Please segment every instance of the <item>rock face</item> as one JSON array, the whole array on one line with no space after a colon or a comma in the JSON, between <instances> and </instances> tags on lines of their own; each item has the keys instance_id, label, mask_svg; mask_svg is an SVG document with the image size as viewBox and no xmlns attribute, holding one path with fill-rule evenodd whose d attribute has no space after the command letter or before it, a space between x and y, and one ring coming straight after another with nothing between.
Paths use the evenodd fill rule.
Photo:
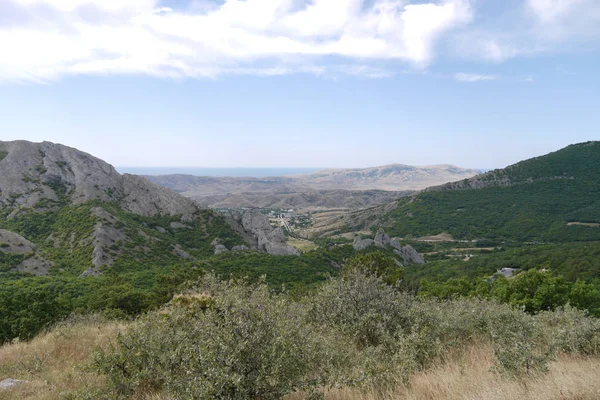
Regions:
<instances>
[{"instance_id":1,"label":"rock face","mask_svg":"<svg viewBox=\"0 0 600 400\"><path fill-rule=\"evenodd\" d=\"M135 175L121 175L109 164L84 152L65 146L48 142L38 143L24 141L0 142L0 152L7 155L0 160L0 204L24 208L40 207L50 201L58 201L67 197L71 204L80 204L90 200L116 201L127 211L149 217L160 213L173 215L192 214L197 210L197 206L190 200L176 193L150 182L146 179Z\"/></svg>"},{"instance_id":2,"label":"rock face","mask_svg":"<svg viewBox=\"0 0 600 400\"><path fill-rule=\"evenodd\" d=\"M175 245L172 251L172 253L178 256L183 259L190 260L195 258L191 256L191 255L184 250L183 249L179 244Z\"/></svg>"},{"instance_id":3,"label":"rock face","mask_svg":"<svg viewBox=\"0 0 600 400\"><path fill-rule=\"evenodd\" d=\"M354 250L359 251L363 250L373 245L374 244L374 240L370 239L362 239L358 236L357 235L354 239L353 246Z\"/></svg>"},{"instance_id":4,"label":"rock face","mask_svg":"<svg viewBox=\"0 0 600 400\"><path fill-rule=\"evenodd\" d=\"M374 242L375 246L379 247L384 248L390 245L390 237L381 229L379 229L375 237Z\"/></svg>"},{"instance_id":5,"label":"rock face","mask_svg":"<svg viewBox=\"0 0 600 400\"><path fill-rule=\"evenodd\" d=\"M0 229L0 251L7 253L16 254L29 254L35 252L36 246L32 243L23 237L13 232L4 229Z\"/></svg>"},{"instance_id":6,"label":"rock face","mask_svg":"<svg viewBox=\"0 0 600 400\"><path fill-rule=\"evenodd\" d=\"M97 222L91 238L93 246L92 261L93 265L98 268L104 265L110 265L113 261L112 257L107 250L108 248L117 244L125 239L125 233L121 230L114 227L118 222L117 218L102 208L97 207L92 209L92 213L97 217Z\"/></svg>"},{"instance_id":7,"label":"rock face","mask_svg":"<svg viewBox=\"0 0 600 400\"><path fill-rule=\"evenodd\" d=\"M48 274L49 269L52 267L52 263L36 255L25 260L19 265L17 266L16 270L19 272L31 273L31 274L40 276Z\"/></svg>"},{"instance_id":8,"label":"rock face","mask_svg":"<svg viewBox=\"0 0 600 400\"><path fill-rule=\"evenodd\" d=\"M412 247L412 246L408 245L396 250L395 248L394 253L400 256L403 260L405 265L408 264L425 264L425 262L421 255Z\"/></svg>"},{"instance_id":9,"label":"rock face","mask_svg":"<svg viewBox=\"0 0 600 400\"><path fill-rule=\"evenodd\" d=\"M237 245L232 247L231 251L236 252L241 252L250 250L247 246L243 245Z\"/></svg>"},{"instance_id":10,"label":"rock face","mask_svg":"<svg viewBox=\"0 0 600 400\"><path fill-rule=\"evenodd\" d=\"M238 224L238 232L250 242L252 249L266 252L273 255L299 255L300 253L286 242L286 238L281 228L273 228L270 224L268 218L257 209L253 209L245 212L243 216L237 215L232 216L233 221Z\"/></svg>"},{"instance_id":11,"label":"rock face","mask_svg":"<svg viewBox=\"0 0 600 400\"><path fill-rule=\"evenodd\" d=\"M32 243L20 235L11 231L0 229L0 252L29 256L14 269L18 272L24 272L31 273L35 275L46 275L52 264L37 254L37 247Z\"/></svg>"},{"instance_id":12,"label":"rock face","mask_svg":"<svg viewBox=\"0 0 600 400\"><path fill-rule=\"evenodd\" d=\"M402 265L413 264L424 264L425 262L421 255L411 246L409 245L403 247L398 239L392 239L381 229L379 229L375 236L375 240L369 239L362 239L358 236L354 237L353 247L355 251L360 251L374 245L380 248L385 248L390 246L394 249L394 253L402 258Z\"/></svg>"},{"instance_id":13,"label":"rock face","mask_svg":"<svg viewBox=\"0 0 600 400\"><path fill-rule=\"evenodd\" d=\"M214 253L215 255L224 253L228 253L229 252L229 248L228 250L227 247L221 244L216 244L218 245L215 245Z\"/></svg>"}]
</instances>

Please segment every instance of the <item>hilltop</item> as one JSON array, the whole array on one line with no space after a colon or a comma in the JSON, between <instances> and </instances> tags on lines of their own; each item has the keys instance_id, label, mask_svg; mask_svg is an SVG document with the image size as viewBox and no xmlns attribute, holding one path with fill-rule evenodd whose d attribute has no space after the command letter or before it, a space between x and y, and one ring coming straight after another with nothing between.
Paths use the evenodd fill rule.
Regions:
<instances>
[{"instance_id":1,"label":"hilltop","mask_svg":"<svg viewBox=\"0 0 600 400\"><path fill-rule=\"evenodd\" d=\"M422 237L447 233L456 239L496 239L523 242L559 242L600 240L600 142L587 142L569 146L561 150L459 181L429 188L387 205L349 214L335 223L348 229L362 229L366 226L384 226L391 234L400 236Z\"/></svg>"}]
</instances>

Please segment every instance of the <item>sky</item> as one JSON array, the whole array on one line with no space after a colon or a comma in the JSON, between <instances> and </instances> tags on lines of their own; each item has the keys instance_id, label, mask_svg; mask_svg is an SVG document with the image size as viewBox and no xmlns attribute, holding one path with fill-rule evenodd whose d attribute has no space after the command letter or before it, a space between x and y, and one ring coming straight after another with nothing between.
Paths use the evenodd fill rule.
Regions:
<instances>
[{"instance_id":1,"label":"sky","mask_svg":"<svg viewBox=\"0 0 600 400\"><path fill-rule=\"evenodd\" d=\"M262 168L266 167L355 168L397 163L415 165L450 164L471 168L492 169L557 150L569 144L600 139L600 0L56 0L0 0L0 140L52 141L81 149L120 167L165 167Z\"/></svg>"}]
</instances>

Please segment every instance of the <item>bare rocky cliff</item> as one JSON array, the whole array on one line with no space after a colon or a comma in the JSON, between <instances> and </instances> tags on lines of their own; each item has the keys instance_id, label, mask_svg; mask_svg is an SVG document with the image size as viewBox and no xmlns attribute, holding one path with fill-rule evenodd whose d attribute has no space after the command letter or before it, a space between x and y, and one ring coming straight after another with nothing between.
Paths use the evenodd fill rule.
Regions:
<instances>
[{"instance_id":1,"label":"bare rocky cliff","mask_svg":"<svg viewBox=\"0 0 600 400\"><path fill-rule=\"evenodd\" d=\"M48 142L38 143L23 141L0 142L0 152L3 156L0 162L0 204L18 209L28 209L52 206L52 202L67 201L72 204L81 204L91 200L116 201L125 210L142 215L170 214L175 215L192 213L198 208L192 201L167 189L152 183L142 177L130 175L121 175L109 164L84 152L62 145Z\"/></svg>"}]
</instances>

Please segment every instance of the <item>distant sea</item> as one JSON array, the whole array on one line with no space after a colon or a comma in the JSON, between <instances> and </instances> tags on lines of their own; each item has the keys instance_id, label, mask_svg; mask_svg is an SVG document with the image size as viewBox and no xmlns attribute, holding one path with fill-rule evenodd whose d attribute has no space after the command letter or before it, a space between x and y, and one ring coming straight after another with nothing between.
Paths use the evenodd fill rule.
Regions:
<instances>
[{"instance_id":1,"label":"distant sea","mask_svg":"<svg viewBox=\"0 0 600 400\"><path fill-rule=\"evenodd\" d=\"M304 174L308 174L322 170L325 168L202 168L156 167L116 167L117 171L121 173L126 173L140 175L161 175L182 174L200 176L227 177L255 177L259 178L263 177L282 176Z\"/></svg>"}]
</instances>

